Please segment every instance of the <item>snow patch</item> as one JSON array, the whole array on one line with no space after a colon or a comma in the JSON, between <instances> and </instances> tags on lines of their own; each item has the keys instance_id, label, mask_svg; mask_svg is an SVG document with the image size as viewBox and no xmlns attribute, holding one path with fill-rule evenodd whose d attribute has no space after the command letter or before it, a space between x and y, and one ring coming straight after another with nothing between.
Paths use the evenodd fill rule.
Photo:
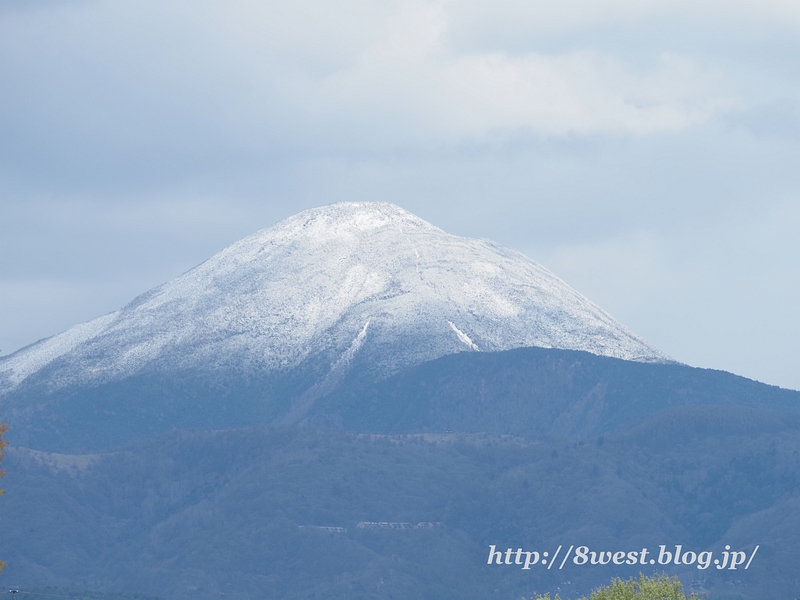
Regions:
<instances>
[{"instance_id":1,"label":"snow patch","mask_svg":"<svg viewBox=\"0 0 800 600\"><path fill-rule=\"evenodd\" d=\"M471 340L469 336L458 328L455 324L448 320L450 326L456 334L459 340L471 349L475 351L480 351L479 347Z\"/></svg>"},{"instance_id":2,"label":"snow patch","mask_svg":"<svg viewBox=\"0 0 800 600\"><path fill-rule=\"evenodd\" d=\"M331 392L341 381L345 375L348 366L365 341L370 321L369 319L347 349L332 366L328 374L322 381L315 384L298 397L293 400L290 412L281 419L281 425L290 425L296 423L308 413L318 399Z\"/></svg>"},{"instance_id":3,"label":"snow patch","mask_svg":"<svg viewBox=\"0 0 800 600\"><path fill-rule=\"evenodd\" d=\"M64 332L26 347L3 359L0 363L0 372L14 388L31 374L43 368L58 358L66 354L85 342L100 335L117 316L118 311L75 326Z\"/></svg>"},{"instance_id":4,"label":"snow patch","mask_svg":"<svg viewBox=\"0 0 800 600\"><path fill-rule=\"evenodd\" d=\"M352 360L365 341L368 327L370 323L370 319L367 320L360 332L352 342L350 346L334 364L331 369L331 374L337 373L345 368Z\"/></svg>"}]
</instances>

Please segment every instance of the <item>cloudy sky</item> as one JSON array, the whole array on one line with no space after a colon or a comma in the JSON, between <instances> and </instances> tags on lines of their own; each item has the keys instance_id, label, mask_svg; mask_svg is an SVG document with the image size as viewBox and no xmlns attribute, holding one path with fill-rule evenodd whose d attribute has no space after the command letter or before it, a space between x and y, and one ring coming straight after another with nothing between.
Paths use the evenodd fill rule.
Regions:
<instances>
[{"instance_id":1,"label":"cloudy sky","mask_svg":"<svg viewBox=\"0 0 800 600\"><path fill-rule=\"evenodd\" d=\"M661 0L318 1L4 0L0 5L0 344L3 354L120 307L138 294L189 269L237 239L306 208L344 200L393 201L453 234L490 238L528 254L669 355L692 365L721 369L800 390L800 4L795 0Z\"/></svg>"}]
</instances>

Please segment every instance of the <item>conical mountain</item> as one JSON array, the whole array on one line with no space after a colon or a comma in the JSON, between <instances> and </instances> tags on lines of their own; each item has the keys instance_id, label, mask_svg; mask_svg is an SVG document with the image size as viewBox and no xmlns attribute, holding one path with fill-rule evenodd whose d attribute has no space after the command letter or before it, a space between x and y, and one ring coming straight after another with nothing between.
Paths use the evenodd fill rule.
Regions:
<instances>
[{"instance_id":1,"label":"conical mountain","mask_svg":"<svg viewBox=\"0 0 800 600\"><path fill-rule=\"evenodd\" d=\"M238 241L187 273L136 298L124 308L41 341L0 360L0 413L17 420L19 431L58 431L81 415L90 436L99 430L123 435L135 420L142 433L182 426L236 426L256 422L291 423L300 420L318 398L334 390L349 372L375 381L427 361L458 352L497 351L530 346L588 351L595 354L642 362L664 362L670 360L544 268L519 253L488 241L452 236L397 206L383 203L342 203L308 210ZM88 425L105 414L114 427Z\"/></svg>"},{"instance_id":2,"label":"conical mountain","mask_svg":"<svg viewBox=\"0 0 800 600\"><path fill-rule=\"evenodd\" d=\"M239 241L183 275L140 296L124 308L27 347L0 362L3 392L49 366L53 386L122 378L146 370L171 370L189 367L266 371L291 368L317 356L341 367L358 353L383 374L459 351L495 351L527 346L580 350L634 361L659 362L669 359L544 268L521 254L490 242L451 235L396 206L382 203L342 203L308 210Z\"/></svg>"}]
</instances>

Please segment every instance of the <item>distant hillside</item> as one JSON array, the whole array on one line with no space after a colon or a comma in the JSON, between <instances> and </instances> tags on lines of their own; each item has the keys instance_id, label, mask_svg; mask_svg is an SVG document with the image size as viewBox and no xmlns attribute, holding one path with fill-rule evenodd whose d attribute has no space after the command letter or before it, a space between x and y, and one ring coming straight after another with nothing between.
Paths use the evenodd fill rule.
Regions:
<instances>
[{"instance_id":1,"label":"distant hillside","mask_svg":"<svg viewBox=\"0 0 800 600\"><path fill-rule=\"evenodd\" d=\"M317 395L308 396L304 390L314 389L315 373L313 363L280 376L224 377L199 370L143 374L105 384L50 391L43 385L26 384L5 399L4 415L13 422L8 437L15 444L58 452L97 452L170 430L183 428L220 429L258 425L298 423L313 427L387 433L430 432L483 432L524 436L550 434L582 440L676 405L740 405L786 412L800 411L800 392L770 386L720 371L693 368L677 364L655 364L621 360L578 351L529 348L494 353L462 352L407 369L383 381L375 382L368 368L355 359L348 375L336 387L319 389ZM303 418L292 418L298 403L304 407Z\"/></svg>"},{"instance_id":2,"label":"distant hillside","mask_svg":"<svg viewBox=\"0 0 800 600\"><path fill-rule=\"evenodd\" d=\"M27 586L81 586L103 591L135 591L175 600L228 597L255 598L512 599L561 588L563 597L579 595L617 574L627 577L639 573L641 565L530 570L486 565L489 545L552 551L559 545L585 545L604 551L681 544L688 550L722 552L725 543L743 551L761 545L750 571L719 571L670 566L665 568L712 597L791 598L797 588L800 526L800 417L744 407L672 407L622 431L580 442L548 435L525 438L484 434L379 435L288 429L253 429L167 433L116 453L75 457L11 448L6 461L8 491L0 503L0 553L9 563L3 579ZM361 529L361 522L442 522L441 528Z\"/></svg>"},{"instance_id":3,"label":"distant hillside","mask_svg":"<svg viewBox=\"0 0 800 600\"><path fill-rule=\"evenodd\" d=\"M384 381L374 382L353 375L339 388L315 404L306 421L312 425L344 428L353 431L371 431L391 433L415 432L485 432L523 436L547 434L563 437L581 439L612 431L621 425L637 421L667 408L694 405L725 406L746 406L784 412L800 412L800 392L767 385L722 371L695 368L678 364L648 364L599 356L584 352L536 348L523 348L499 353L463 353L447 356L404 371Z\"/></svg>"}]
</instances>

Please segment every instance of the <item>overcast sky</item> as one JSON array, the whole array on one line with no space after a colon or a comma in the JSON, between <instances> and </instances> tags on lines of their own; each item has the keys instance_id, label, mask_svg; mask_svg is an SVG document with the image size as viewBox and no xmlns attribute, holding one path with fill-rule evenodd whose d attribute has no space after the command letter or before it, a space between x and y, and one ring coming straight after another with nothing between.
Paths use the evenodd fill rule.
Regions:
<instances>
[{"instance_id":1,"label":"overcast sky","mask_svg":"<svg viewBox=\"0 0 800 600\"><path fill-rule=\"evenodd\" d=\"M0 346L4 354L115 309L150 288L184 272L237 239L306 208L347 200L394 202L453 234L490 238L528 254L668 355L692 365L722 369L770 383L800 390L800 4L796 1L599 0L523 1L189 1L3 0L0 4Z\"/></svg>"}]
</instances>

